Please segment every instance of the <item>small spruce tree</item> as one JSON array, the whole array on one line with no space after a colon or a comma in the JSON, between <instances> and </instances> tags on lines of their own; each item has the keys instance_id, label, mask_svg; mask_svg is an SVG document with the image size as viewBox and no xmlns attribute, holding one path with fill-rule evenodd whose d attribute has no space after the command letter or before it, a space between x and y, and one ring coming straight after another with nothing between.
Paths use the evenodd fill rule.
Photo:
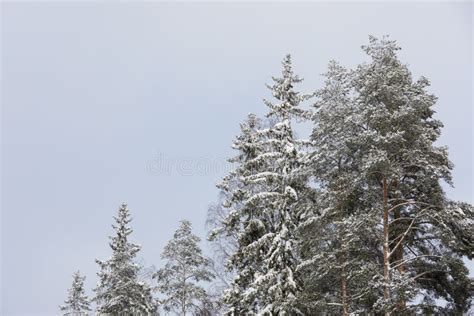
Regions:
<instances>
[{"instance_id":1,"label":"small spruce tree","mask_svg":"<svg viewBox=\"0 0 474 316\"><path fill-rule=\"evenodd\" d=\"M60 310L64 312L65 315L73 313L78 314L87 313L90 309L90 303L88 298L85 294L84 284L85 276L81 276L80 271L78 271L73 274L73 280L71 288L68 291L68 298L64 302L64 304L60 306Z\"/></svg>"},{"instance_id":2,"label":"small spruce tree","mask_svg":"<svg viewBox=\"0 0 474 316\"><path fill-rule=\"evenodd\" d=\"M126 204L122 204L118 211L118 215L115 219L116 224L112 226L117 234L111 238L110 246L113 252L112 257L105 261L95 260L100 266L101 270L98 274L99 278L99 284L94 290L96 294L94 299L98 305L98 310L100 313L117 314L148 314L156 311L156 305L152 296L150 286L139 279L139 275L141 268L134 260L141 247L128 241L128 237L133 231L129 224L131 221L129 211Z\"/></svg>"}]
</instances>

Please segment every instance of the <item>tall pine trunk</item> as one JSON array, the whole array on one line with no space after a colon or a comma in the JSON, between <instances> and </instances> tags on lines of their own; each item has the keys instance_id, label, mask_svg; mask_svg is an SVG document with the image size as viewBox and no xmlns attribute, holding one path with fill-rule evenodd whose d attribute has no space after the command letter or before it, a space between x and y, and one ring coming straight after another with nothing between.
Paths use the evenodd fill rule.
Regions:
<instances>
[{"instance_id":1,"label":"tall pine trunk","mask_svg":"<svg viewBox=\"0 0 474 316\"><path fill-rule=\"evenodd\" d=\"M186 278L187 277L183 276L183 295L181 303L182 315L185 316L186 314Z\"/></svg>"},{"instance_id":2,"label":"tall pine trunk","mask_svg":"<svg viewBox=\"0 0 474 316\"><path fill-rule=\"evenodd\" d=\"M403 262L404 258L403 241L398 244L398 238L403 238L403 236L399 234L399 229L396 228L397 234L394 238L394 242L398 245L394 251L394 261L397 265L397 269L402 277L405 272L405 265ZM401 215L400 208L395 208L394 213L394 219L397 223L396 226L402 228L402 221L400 221ZM402 296L397 303L399 311L403 311L406 307L406 301ZM394 180L392 186L396 188L397 186L397 182L398 181Z\"/></svg>"},{"instance_id":3,"label":"tall pine trunk","mask_svg":"<svg viewBox=\"0 0 474 316\"><path fill-rule=\"evenodd\" d=\"M397 247L394 251L394 259L397 265L397 269L402 277L405 272L405 266L403 263L404 257L403 244L403 240ZM406 302L404 298L402 297L401 297L398 302L398 309L401 311L405 310L406 306ZM401 215L401 214L399 209L394 210L394 220L400 219ZM401 226L399 221L396 226Z\"/></svg>"},{"instance_id":4,"label":"tall pine trunk","mask_svg":"<svg viewBox=\"0 0 474 316\"><path fill-rule=\"evenodd\" d=\"M383 255L384 289L384 298L387 303L390 297L389 285L390 287L390 270L389 272L390 267L389 256L390 251L389 246L389 221L388 198L388 186L386 177L384 175L383 180ZM391 314L385 307L385 315L388 316Z\"/></svg>"},{"instance_id":5,"label":"tall pine trunk","mask_svg":"<svg viewBox=\"0 0 474 316\"><path fill-rule=\"evenodd\" d=\"M346 259L346 255L343 249L343 253L341 259L341 297L343 309L343 316L348 316L349 314L348 294L347 291L347 278L345 269Z\"/></svg>"}]
</instances>

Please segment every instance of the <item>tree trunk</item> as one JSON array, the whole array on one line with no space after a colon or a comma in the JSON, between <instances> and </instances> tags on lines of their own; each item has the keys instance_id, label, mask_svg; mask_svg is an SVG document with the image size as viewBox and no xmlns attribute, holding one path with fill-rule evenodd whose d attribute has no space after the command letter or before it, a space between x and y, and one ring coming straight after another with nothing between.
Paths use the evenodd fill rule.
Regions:
<instances>
[{"instance_id":1,"label":"tree trunk","mask_svg":"<svg viewBox=\"0 0 474 316\"><path fill-rule=\"evenodd\" d=\"M403 240L394 251L394 257L395 263L396 261L398 265L397 269L399 273L403 276L405 272L405 266L403 263L404 257L403 244ZM398 302L398 308L400 311L404 311L406 307L406 302L404 298L400 298ZM394 212L394 218L395 220L401 217L400 211L401 210L397 209ZM401 222L397 222L397 226L401 226Z\"/></svg>"},{"instance_id":2,"label":"tree trunk","mask_svg":"<svg viewBox=\"0 0 474 316\"><path fill-rule=\"evenodd\" d=\"M183 299L182 304L182 315L185 316L186 314L185 299Z\"/></svg>"},{"instance_id":3,"label":"tree trunk","mask_svg":"<svg viewBox=\"0 0 474 316\"><path fill-rule=\"evenodd\" d=\"M403 262L404 258L403 241L401 241L399 245L397 239L393 241L398 244L398 247L394 251L394 260L397 264L397 269L402 277L405 272L405 265ZM397 223L395 229L397 233L395 238L399 238L397 237L404 238L400 234L400 229L397 228L403 228L402 222L400 221L401 213L399 208L394 209L394 219ZM399 311L404 311L406 307L406 302L404 298L400 298L398 302L398 307ZM397 186L397 182L398 181L394 180L392 185L395 189Z\"/></svg>"},{"instance_id":4,"label":"tree trunk","mask_svg":"<svg viewBox=\"0 0 474 316\"><path fill-rule=\"evenodd\" d=\"M386 179L384 175L383 182L383 250L384 284L384 297L385 301L388 301L390 297L389 287L390 279L389 252L390 254L389 243L389 225L388 202L388 187ZM385 308L385 315L388 316L390 315L390 312Z\"/></svg>"},{"instance_id":5,"label":"tree trunk","mask_svg":"<svg viewBox=\"0 0 474 316\"><path fill-rule=\"evenodd\" d=\"M346 260L345 253L342 254L341 263L341 295L343 310L343 316L348 316L349 314L348 298L347 289L347 278L346 274L345 267Z\"/></svg>"},{"instance_id":6,"label":"tree trunk","mask_svg":"<svg viewBox=\"0 0 474 316\"><path fill-rule=\"evenodd\" d=\"M186 314L186 280L184 276L183 278L183 295L181 303L182 315L185 316Z\"/></svg>"}]
</instances>

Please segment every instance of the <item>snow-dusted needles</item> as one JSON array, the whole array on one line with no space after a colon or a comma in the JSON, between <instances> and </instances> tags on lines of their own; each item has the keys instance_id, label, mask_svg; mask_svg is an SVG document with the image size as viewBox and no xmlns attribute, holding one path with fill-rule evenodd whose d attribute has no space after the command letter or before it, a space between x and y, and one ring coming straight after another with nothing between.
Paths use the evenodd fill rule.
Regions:
<instances>
[{"instance_id":1,"label":"snow-dusted needles","mask_svg":"<svg viewBox=\"0 0 474 316\"><path fill-rule=\"evenodd\" d=\"M315 92L300 93L297 85L303 80L294 73L291 55L284 56L281 74L267 85L274 99L263 101L268 113L263 118L251 113L240 124L240 131L231 144L236 154L228 160L233 165L217 186L219 193L218 203L209 208L207 221L214 260L204 257L198 244L200 239L191 232L191 222L183 220L163 252L164 266L155 274L151 285L138 279L140 267L134 260L139 248L126 239L132 233L128 208L122 204L114 223L115 235L111 237L112 258L98 262L100 269L94 300L100 313L152 314L161 309L183 315L326 315L373 314L382 315L440 314L461 315L469 309L474 287L462 257L472 258L474 253L474 208L470 204L448 200L442 188L442 182L452 184L451 173L453 166L448 157L448 149L435 144L441 134L442 122L432 116L437 98L428 92L429 82L425 77L414 79L409 69L396 55L400 48L392 39L370 37L367 45L362 47L370 60L349 70L332 60L324 76L324 85ZM84 278L77 273L63 309L75 312L87 312L89 307L83 286ZM295 127L299 124L312 124L313 128L309 139L296 138Z\"/></svg>"}]
</instances>

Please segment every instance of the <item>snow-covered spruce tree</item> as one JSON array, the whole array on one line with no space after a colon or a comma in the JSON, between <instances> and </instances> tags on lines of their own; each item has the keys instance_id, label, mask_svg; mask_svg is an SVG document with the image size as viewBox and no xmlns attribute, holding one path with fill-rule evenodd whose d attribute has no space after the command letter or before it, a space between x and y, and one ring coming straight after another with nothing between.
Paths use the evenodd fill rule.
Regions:
<instances>
[{"instance_id":1,"label":"snow-covered spruce tree","mask_svg":"<svg viewBox=\"0 0 474 316\"><path fill-rule=\"evenodd\" d=\"M73 274L73 280L71 288L68 291L68 298L64 302L64 304L60 306L60 310L64 312L65 315L85 315L90 309L90 303L88 298L85 294L84 284L85 276L81 276L80 271L78 271Z\"/></svg>"},{"instance_id":2,"label":"snow-covered spruce tree","mask_svg":"<svg viewBox=\"0 0 474 316\"><path fill-rule=\"evenodd\" d=\"M291 58L288 54L282 62L283 68L282 77L273 79L273 85L267 85L277 102L263 100L270 110L266 116L275 123L267 129L260 131L267 152L256 158L264 169L252 177L252 181L266 184L265 191L260 192L251 197L247 201L248 206L262 209L264 214L269 214L272 229L257 241L256 246L260 245L265 267L264 272L257 276L254 286L259 294L262 314L298 314L302 313L297 303L297 296L302 284L295 273L299 262L299 242L297 234L297 229L308 207L312 208L314 190L309 187L308 182L309 176L304 167L304 161L306 154L302 149L305 142L296 138L292 124L292 120L296 119L302 121L310 117L309 111L301 108L301 103L311 98L313 94L300 94L293 87L303 80L293 73Z\"/></svg>"},{"instance_id":3,"label":"snow-covered spruce tree","mask_svg":"<svg viewBox=\"0 0 474 316\"><path fill-rule=\"evenodd\" d=\"M441 185L441 180L451 185L451 174L452 164L449 160L446 148L433 145L440 135L442 123L432 117L436 97L425 91L430 84L424 76L414 82L406 65L402 64L397 57L398 46L393 40L370 38L369 45L362 47L371 59L370 63L360 65L355 71L353 83L356 95L355 113L346 119L362 127L354 144L362 149L360 173L367 181L365 196L379 195L379 202L373 206L380 209L382 228L383 277L379 283L375 282L374 287L380 286L383 290L383 298L374 305L388 315L392 312L403 313L416 310L418 306L408 305L418 295L423 295L424 301L419 307L425 309L427 305L436 308L433 298L442 298L448 302L447 307L453 313L461 313L468 308L470 286L467 269L461 259L462 255L473 257L472 226L454 221L463 214L472 222L472 206L451 202L446 198Z\"/></svg>"},{"instance_id":4,"label":"snow-covered spruce tree","mask_svg":"<svg viewBox=\"0 0 474 316\"><path fill-rule=\"evenodd\" d=\"M263 216L256 208L246 207L245 201L254 194L262 190L263 184L250 183L249 179L258 171L259 166L255 158L265 152L258 131L262 128L261 121L253 114L249 114L246 121L241 124L241 134L237 136L233 142L232 148L237 151L236 156L228 160L236 167L216 186L220 189L222 207L213 208L213 227L209 239L214 243L231 245L223 250L223 259L227 261L227 267L233 277L223 296L223 301L228 307L228 314L243 314L252 313L257 311L256 303L258 298L255 292L250 289L251 284L255 281L255 271L261 271L263 264L262 259L258 252L253 252L248 247L266 233L268 229L267 224L261 220ZM219 212L217 217L215 211Z\"/></svg>"},{"instance_id":5,"label":"snow-covered spruce tree","mask_svg":"<svg viewBox=\"0 0 474 316\"><path fill-rule=\"evenodd\" d=\"M354 144L353 137L358 135L360 127L350 121L354 111L350 72L334 62L330 62L324 88L318 91L313 118L314 126L311 140L314 150L310 152L304 166L312 176L318 187L316 203L312 204L299 227L302 260L297 270L305 277L298 300L306 314L318 314L325 313L347 315L354 312L359 313L370 312L370 307L378 293L373 293L370 283L372 276L377 273L379 267L377 263L377 242L373 242L377 235L378 209L371 208L372 196L364 195L361 189L366 185L366 181L360 174L359 154L362 148Z\"/></svg>"},{"instance_id":6,"label":"snow-covered spruce tree","mask_svg":"<svg viewBox=\"0 0 474 316\"><path fill-rule=\"evenodd\" d=\"M209 281L214 277L209 268L209 260L204 257L198 244L201 239L192 233L190 221L182 220L179 227L175 232L173 237L165 247L161 257L167 260L165 267L156 272L153 277L157 280L158 284L157 289L165 297L161 302L165 310L169 311L173 310L180 315L184 316L190 312L199 312L202 304L206 305L207 295L203 287L198 284L198 282Z\"/></svg>"},{"instance_id":7,"label":"snow-covered spruce tree","mask_svg":"<svg viewBox=\"0 0 474 316\"><path fill-rule=\"evenodd\" d=\"M156 306L149 285L139 279L141 266L135 262L135 258L141 247L128 241L128 237L133 231L129 224L131 221L129 210L126 204L122 204L118 211L113 227L115 231L115 236L110 237L110 246L113 252L111 258L105 261L96 260L102 270L98 274L99 278L99 282L97 286L94 290L96 294L94 299L98 306L97 310L101 313L119 315L147 315L155 312Z\"/></svg>"},{"instance_id":8,"label":"snow-covered spruce tree","mask_svg":"<svg viewBox=\"0 0 474 316\"><path fill-rule=\"evenodd\" d=\"M269 127L265 129L253 114L241 126L242 133L234 140L233 148L237 150L237 156L229 161L236 164L235 168L218 186L226 197L224 205L228 212L219 228L215 230L213 235L221 233L235 236L236 246L229 259L228 267L236 273L230 287L225 293L224 300L229 307L228 313L233 315L252 314L290 314L301 313L296 304L296 294L298 287L295 272L297 261L297 243L295 231L306 198L308 194L307 179L300 166L303 155L300 149L302 142L295 138L291 119L304 119L309 116L307 112L299 107L301 102L308 99L311 95L302 95L294 90L293 86L303 80L293 74L290 55L283 60L283 73L281 78L273 78L275 84L268 86L278 103L264 101L270 110L268 114Z\"/></svg>"},{"instance_id":9,"label":"snow-covered spruce tree","mask_svg":"<svg viewBox=\"0 0 474 316\"><path fill-rule=\"evenodd\" d=\"M282 63L283 69L281 78L273 78L273 85L267 85L277 102L264 101L269 109L267 116L272 122L269 128L258 131L264 151L252 160L256 167L252 175L245 177L245 181L253 185L258 185L259 189L244 202L246 208L251 209L259 216L252 221L251 228L259 230L259 238L244 249L243 254L247 256L256 255L260 257L262 262L261 268L254 273L255 279L246 292L254 294L257 299L258 313L265 315L272 314L300 314L301 310L297 306L296 298L299 287L295 273L298 262L298 243L296 232L303 209L307 204L303 203L310 195L311 191L307 184L307 175L301 167L302 154L300 141L296 139L292 125L292 119L308 119L308 112L300 108L301 102L310 98L311 95L301 94L294 90L294 85L302 81L292 70L291 58L287 54Z\"/></svg>"}]
</instances>

